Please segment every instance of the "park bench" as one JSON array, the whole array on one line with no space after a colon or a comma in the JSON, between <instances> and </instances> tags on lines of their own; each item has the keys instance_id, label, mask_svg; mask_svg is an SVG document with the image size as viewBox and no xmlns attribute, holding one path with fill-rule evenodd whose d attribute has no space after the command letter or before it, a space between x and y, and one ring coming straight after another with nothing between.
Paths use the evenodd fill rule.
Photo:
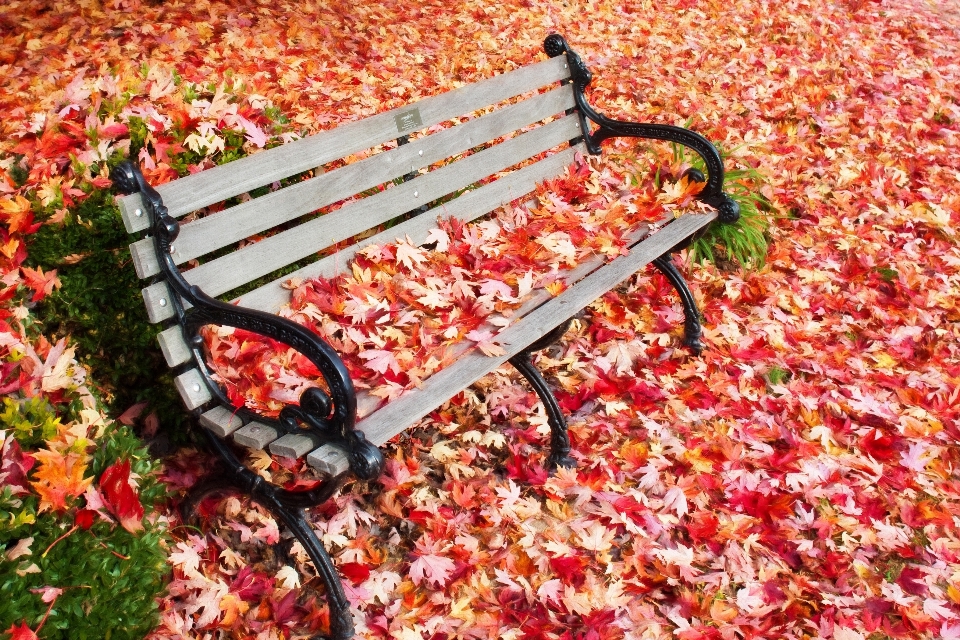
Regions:
<instances>
[{"instance_id":1,"label":"park bench","mask_svg":"<svg viewBox=\"0 0 960 640\"><path fill-rule=\"evenodd\" d=\"M141 237L130 248L139 277L149 280L142 292L150 322L166 324L158 339L184 402L227 469L196 486L183 505L187 516L205 496L231 488L242 491L271 510L302 543L326 585L333 638L352 637L352 619L337 571L304 516L303 509L327 501L348 477L376 479L385 464L379 447L491 371L510 361L531 384L546 408L551 429L549 465L572 465L565 419L547 383L530 361L530 354L558 340L570 319L580 310L651 262L664 274L680 294L685 314L685 342L697 352L701 349L699 315L694 299L670 256L717 217L728 223L737 219L738 207L722 190L724 171L720 156L710 141L682 127L614 121L592 110L584 96L591 74L561 36L551 35L544 43L549 59L152 188L134 164L124 161L112 173L126 230ZM599 256L566 274L567 289L558 295L535 290L496 337L503 355L485 355L465 342L457 359L413 389L388 402L357 392L338 353L311 331L275 314L291 295L283 285L291 278L332 277L364 246L404 237L423 245L439 214L471 221L533 192L538 183L562 173L578 153L599 154L601 141L616 136L658 139L684 145L701 156L707 171L691 175L705 186L698 197L714 211L690 213L634 230L628 254L612 260ZM263 334L304 354L322 373L327 391L311 388L273 420L233 406L208 369L199 330L210 323ZM311 491L293 492L269 483L244 466L228 441L305 461L326 479ZM228 206L181 224L175 219L225 201ZM236 197L284 180L284 187L253 198ZM312 256L325 256L278 277L277 271ZM229 294L250 282L269 281L237 297ZM344 206L320 216L307 215L346 199ZM280 231L251 244L242 240L279 227ZM203 263L181 272L180 265L206 257ZM358 161L337 162L359 153L369 154Z\"/></svg>"}]
</instances>

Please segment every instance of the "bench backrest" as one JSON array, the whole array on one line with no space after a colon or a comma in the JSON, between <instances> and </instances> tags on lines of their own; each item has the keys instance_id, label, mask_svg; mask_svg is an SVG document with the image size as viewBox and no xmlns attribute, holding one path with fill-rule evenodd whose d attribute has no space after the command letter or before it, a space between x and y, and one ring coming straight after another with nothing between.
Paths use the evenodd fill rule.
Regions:
<instances>
[{"instance_id":1,"label":"bench backrest","mask_svg":"<svg viewBox=\"0 0 960 640\"><path fill-rule=\"evenodd\" d=\"M269 282L243 294L237 301L244 306L274 313L289 300L289 291L281 285L291 278L329 277L346 268L355 252L370 243L382 243L407 236L416 243L424 242L439 215L472 220L531 192L537 183L560 174L583 144L572 147L567 143L582 136L576 115L565 115L575 104L571 85L565 57L560 56L237 160L155 187L172 217L178 218L221 202L227 207L182 224L171 255L179 266L196 259L202 263L183 272L186 279L209 295L231 298L238 289L265 277ZM173 318L172 291L162 280L142 289L149 319L155 323ZM130 246L138 276L147 279L161 273L152 237L144 237ZM149 223L140 194L117 198L124 223L130 233L148 232ZM160 335L160 344L170 367L189 361L190 352L175 325ZM433 209L376 233L377 229L411 211L429 208ZM320 258L297 270L269 279L286 267L312 259ZM277 188L278 183L306 172L314 175ZM269 193L252 198L239 197L269 185ZM308 215L326 207L336 208L322 216ZM204 398L185 399L190 407ZM365 240L350 245L348 241L359 236ZM325 258L321 252L335 246Z\"/></svg>"},{"instance_id":2,"label":"bench backrest","mask_svg":"<svg viewBox=\"0 0 960 640\"><path fill-rule=\"evenodd\" d=\"M570 85L556 86L569 75L563 58L555 58L272 149L156 187L172 217L179 217L310 170L317 171L315 176L182 225L172 255L180 265L284 225L285 230L184 272L187 281L218 297L283 267L384 224L402 214L459 192L580 136L576 117L562 117L574 104ZM486 207L488 211L530 192L530 179L517 180L468 193L470 210ZM148 222L139 193L118 198L124 222L129 232L147 231ZM148 278L160 272L151 238L143 238L130 246L139 277ZM287 301L275 291L279 282L243 296L242 305L270 311ZM160 303L167 293L162 283L143 291L151 321L158 322L174 315L170 305ZM453 126L440 126L531 92L522 100ZM543 167L527 172L535 181L557 174L556 162L547 161ZM307 214L342 201L350 201L334 212L296 224ZM377 147L416 132L425 134L391 149L378 151ZM350 160L366 152L368 157L325 172L322 165ZM449 200L443 204L443 215L456 215ZM437 211L424 217L424 223L433 227ZM414 172L416 177L400 184L392 184ZM328 267L321 272L312 269L310 275L335 273ZM338 252L342 264L346 256L342 245ZM488 144L482 152L468 153Z\"/></svg>"}]
</instances>

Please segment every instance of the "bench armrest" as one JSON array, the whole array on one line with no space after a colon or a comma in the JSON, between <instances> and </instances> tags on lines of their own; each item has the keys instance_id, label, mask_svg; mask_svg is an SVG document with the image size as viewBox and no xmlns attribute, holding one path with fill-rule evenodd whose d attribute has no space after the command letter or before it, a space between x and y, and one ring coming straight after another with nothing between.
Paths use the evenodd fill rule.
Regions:
<instances>
[{"instance_id":1,"label":"bench armrest","mask_svg":"<svg viewBox=\"0 0 960 640\"><path fill-rule=\"evenodd\" d=\"M586 147L591 154L600 154L600 145L604 140L614 137L633 137L662 140L683 145L697 153L703 160L708 172L707 183L698 198L716 209L721 222L732 223L739 219L739 205L723 191L724 173L723 161L715 146L703 136L686 128L669 125L620 121L609 118L597 112L586 100L585 89L592 80L592 74L578 54L570 48L563 37L558 34L552 34L544 41L544 50L550 58L565 55L568 60L577 108ZM587 120L594 122L599 127L591 132Z\"/></svg>"},{"instance_id":2,"label":"bench armrest","mask_svg":"<svg viewBox=\"0 0 960 640\"><path fill-rule=\"evenodd\" d=\"M363 432L355 429L357 400L353 384L346 366L333 348L312 331L286 318L226 303L207 295L198 287L190 284L183 278L171 255L171 246L179 231L179 224L168 213L159 194L146 182L138 167L125 160L110 173L115 186L124 194L140 193L151 219L151 229L163 275L176 294L172 300L178 321L198 367L213 395L226 405L230 404L219 385L211 378L202 354L201 327L211 324L234 327L263 335L294 348L317 367L327 384L330 393L318 388L309 388L301 394L299 406L291 405L284 408L279 415L279 426L288 433L302 432L301 423L325 442L338 445L347 450L352 471L359 477L365 479L375 478L383 471L384 459L378 448L366 440ZM184 301L193 308L185 308Z\"/></svg>"}]
</instances>

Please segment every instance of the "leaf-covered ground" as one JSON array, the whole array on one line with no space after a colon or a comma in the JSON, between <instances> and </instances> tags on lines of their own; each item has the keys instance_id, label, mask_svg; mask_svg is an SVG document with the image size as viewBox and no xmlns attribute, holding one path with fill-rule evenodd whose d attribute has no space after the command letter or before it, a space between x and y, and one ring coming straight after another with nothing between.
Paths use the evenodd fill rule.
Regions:
<instances>
[{"instance_id":1,"label":"leaf-covered ground","mask_svg":"<svg viewBox=\"0 0 960 640\"><path fill-rule=\"evenodd\" d=\"M269 139L329 128L537 60L546 34L562 32L593 70L592 103L618 117L689 125L732 152L729 162L756 168L769 181L763 192L779 216L766 265L753 273L710 265L685 267L703 309L708 350L698 359L679 346L680 307L664 279L646 273L594 304L559 344L539 357L571 418L577 469L548 476L542 467L545 418L532 393L508 370L489 377L388 448L388 473L377 483L348 486L335 503L315 511L314 522L348 583L360 637L433 638L960 638L960 424L960 276L958 166L960 7L954 2L620 2L351 2L112 2L42 3L12 0L0 9L3 134L0 155L5 286L49 293L54 277L18 267L33 223L30 202L64 209L88 187L103 188L102 162L134 144L151 180L171 179L181 163L201 167L240 145L253 152ZM275 521L233 499L210 507L211 536L182 527L169 557L174 573L155 637L301 637L326 625L322 606L290 589L301 579L289 568L304 554L293 544L288 561ZM167 480L176 491L196 478L203 458L188 452L168 462Z\"/></svg>"}]
</instances>

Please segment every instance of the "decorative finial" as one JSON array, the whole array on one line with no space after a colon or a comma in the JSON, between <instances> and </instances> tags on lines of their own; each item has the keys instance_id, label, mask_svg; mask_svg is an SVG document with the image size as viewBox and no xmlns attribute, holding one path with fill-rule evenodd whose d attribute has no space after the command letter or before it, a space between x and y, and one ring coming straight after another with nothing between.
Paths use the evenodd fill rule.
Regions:
<instances>
[{"instance_id":1,"label":"decorative finial","mask_svg":"<svg viewBox=\"0 0 960 640\"><path fill-rule=\"evenodd\" d=\"M564 38L558 34L552 34L544 40L544 50L549 57L556 57L567 52L567 45Z\"/></svg>"}]
</instances>

